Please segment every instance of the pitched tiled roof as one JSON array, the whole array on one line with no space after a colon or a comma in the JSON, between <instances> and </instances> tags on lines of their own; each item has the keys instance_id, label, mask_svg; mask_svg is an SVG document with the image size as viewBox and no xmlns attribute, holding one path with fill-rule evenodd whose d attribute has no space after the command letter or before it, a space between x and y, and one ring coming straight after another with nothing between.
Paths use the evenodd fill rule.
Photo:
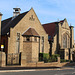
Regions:
<instances>
[{"instance_id":1,"label":"pitched tiled roof","mask_svg":"<svg viewBox=\"0 0 75 75\"><path fill-rule=\"evenodd\" d=\"M36 29L30 28L22 34L24 35L22 36L39 36L39 34L34 30Z\"/></svg>"},{"instance_id":2,"label":"pitched tiled roof","mask_svg":"<svg viewBox=\"0 0 75 75\"><path fill-rule=\"evenodd\" d=\"M10 30L10 28L12 28L25 16L28 12L29 11L25 12L13 18L13 17L10 18L2 21L1 28L1 35L6 35Z\"/></svg>"},{"instance_id":3,"label":"pitched tiled roof","mask_svg":"<svg viewBox=\"0 0 75 75\"><path fill-rule=\"evenodd\" d=\"M62 24L64 21L65 20L60 20L62 21L50 23L44 24L43 25L44 28L46 32L49 36L49 40L53 40L52 39L56 33L56 27L57 23L61 22L59 23L61 23L62 26Z\"/></svg>"}]
</instances>

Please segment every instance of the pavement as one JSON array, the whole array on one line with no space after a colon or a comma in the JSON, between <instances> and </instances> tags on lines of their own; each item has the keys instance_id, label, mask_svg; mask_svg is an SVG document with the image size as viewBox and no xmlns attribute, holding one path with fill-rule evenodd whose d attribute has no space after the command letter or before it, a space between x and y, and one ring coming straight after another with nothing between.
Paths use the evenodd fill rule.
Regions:
<instances>
[{"instance_id":1,"label":"pavement","mask_svg":"<svg viewBox=\"0 0 75 75\"><path fill-rule=\"evenodd\" d=\"M35 70L40 69L52 69L61 68L59 67L25 67L13 66L9 66L5 67L0 67L0 71L3 70L26 70L31 69L29 70L33 69L37 69Z\"/></svg>"},{"instance_id":2,"label":"pavement","mask_svg":"<svg viewBox=\"0 0 75 75\"><path fill-rule=\"evenodd\" d=\"M67 70L71 69L69 70L75 69L75 66L71 67L67 66L69 67L0 67L0 73L9 72L24 72L29 71L27 72L32 71L42 71L55 70Z\"/></svg>"}]
</instances>

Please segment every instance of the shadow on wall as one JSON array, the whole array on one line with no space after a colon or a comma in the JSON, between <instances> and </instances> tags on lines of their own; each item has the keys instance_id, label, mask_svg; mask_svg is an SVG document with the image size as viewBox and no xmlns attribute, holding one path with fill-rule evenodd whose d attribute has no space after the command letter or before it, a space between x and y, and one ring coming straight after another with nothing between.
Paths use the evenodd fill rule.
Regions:
<instances>
[{"instance_id":1,"label":"shadow on wall","mask_svg":"<svg viewBox=\"0 0 75 75\"><path fill-rule=\"evenodd\" d=\"M53 50L52 49L54 40L54 36L55 37L57 33L56 32L53 36L52 38L51 36L51 40L49 40L50 47L49 52L50 56L52 56L52 52ZM55 53L57 54L56 51Z\"/></svg>"}]
</instances>

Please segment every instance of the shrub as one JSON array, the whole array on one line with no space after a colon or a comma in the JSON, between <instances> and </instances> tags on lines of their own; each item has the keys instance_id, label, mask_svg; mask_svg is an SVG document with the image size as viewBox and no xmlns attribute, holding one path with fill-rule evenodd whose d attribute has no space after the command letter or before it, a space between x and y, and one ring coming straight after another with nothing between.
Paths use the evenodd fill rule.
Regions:
<instances>
[{"instance_id":1,"label":"shrub","mask_svg":"<svg viewBox=\"0 0 75 75\"><path fill-rule=\"evenodd\" d=\"M49 54L47 53L39 53L39 61L41 61L48 62L49 58Z\"/></svg>"},{"instance_id":2,"label":"shrub","mask_svg":"<svg viewBox=\"0 0 75 75\"><path fill-rule=\"evenodd\" d=\"M49 53L39 53L39 61L44 61L45 63L50 62L57 62L57 57L61 57L59 56L61 55L55 54L49 57Z\"/></svg>"},{"instance_id":3,"label":"shrub","mask_svg":"<svg viewBox=\"0 0 75 75\"><path fill-rule=\"evenodd\" d=\"M49 59L49 54L47 53L43 53L43 60L44 58Z\"/></svg>"},{"instance_id":4,"label":"shrub","mask_svg":"<svg viewBox=\"0 0 75 75\"><path fill-rule=\"evenodd\" d=\"M57 57L61 57L60 56L59 54L55 54L51 56L49 60L52 62L57 62Z\"/></svg>"},{"instance_id":5,"label":"shrub","mask_svg":"<svg viewBox=\"0 0 75 75\"><path fill-rule=\"evenodd\" d=\"M68 62L72 63L73 61L70 60L60 59L61 64L63 62Z\"/></svg>"},{"instance_id":6,"label":"shrub","mask_svg":"<svg viewBox=\"0 0 75 75\"><path fill-rule=\"evenodd\" d=\"M59 54L55 54L51 56L57 57L61 57L60 56Z\"/></svg>"},{"instance_id":7,"label":"shrub","mask_svg":"<svg viewBox=\"0 0 75 75\"><path fill-rule=\"evenodd\" d=\"M43 58L44 62L48 62L49 58L49 54L48 53L44 53L43 56Z\"/></svg>"},{"instance_id":8,"label":"shrub","mask_svg":"<svg viewBox=\"0 0 75 75\"><path fill-rule=\"evenodd\" d=\"M66 60L62 59L60 59L61 64L62 62L66 62Z\"/></svg>"}]
</instances>

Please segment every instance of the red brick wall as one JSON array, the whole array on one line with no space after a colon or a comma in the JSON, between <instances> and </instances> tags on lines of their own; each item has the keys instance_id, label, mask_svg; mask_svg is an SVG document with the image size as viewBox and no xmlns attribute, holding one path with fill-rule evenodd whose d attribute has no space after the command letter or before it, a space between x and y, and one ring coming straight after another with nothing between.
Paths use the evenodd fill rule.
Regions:
<instances>
[{"instance_id":1,"label":"red brick wall","mask_svg":"<svg viewBox=\"0 0 75 75\"><path fill-rule=\"evenodd\" d=\"M1 39L0 44L4 45L4 50L3 50L6 54L8 50L8 36L4 35L6 36L1 36ZM0 49L1 51L1 47Z\"/></svg>"}]
</instances>

